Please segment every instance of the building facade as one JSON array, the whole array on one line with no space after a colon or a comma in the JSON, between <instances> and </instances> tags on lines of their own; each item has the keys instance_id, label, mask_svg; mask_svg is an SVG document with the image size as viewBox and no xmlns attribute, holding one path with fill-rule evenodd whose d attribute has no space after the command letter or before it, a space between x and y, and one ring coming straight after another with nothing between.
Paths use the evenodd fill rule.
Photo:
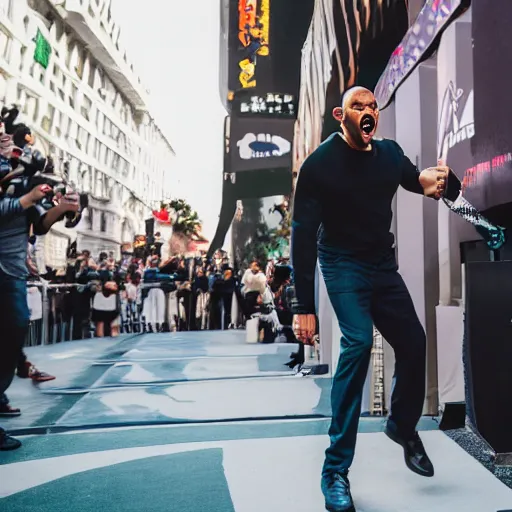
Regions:
<instances>
[{"instance_id":1,"label":"building facade","mask_svg":"<svg viewBox=\"0 0 512 512\"><path fill-rule=\"evenodd\" d=\"M77 229L69 231L59 224L45 240L45 252L53 267L66 254L61 251L70 241L76 239L78 250L88 249L95 253L102 250L118 252L122 243L132 242L135 234L145 232L144 221L161 202L170 198L171 179L175 158L173 149L148 112L146 92L123 51L119 28L111 17L110 0L0 0L0 103L8 104L16 103L22 107L23 119L33 130L40 150L54 157L57 173L64 174L80 191L89 193L90 205ZM40 64L35 58L37 39L42 40L51 48L47 65Z\"/></svg>"}]
</instances>

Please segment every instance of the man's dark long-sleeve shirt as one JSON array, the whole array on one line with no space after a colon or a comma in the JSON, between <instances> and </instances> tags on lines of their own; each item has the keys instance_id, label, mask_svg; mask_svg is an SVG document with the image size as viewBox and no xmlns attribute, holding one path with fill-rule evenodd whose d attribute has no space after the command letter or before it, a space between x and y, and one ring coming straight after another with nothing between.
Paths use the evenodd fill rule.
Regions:
<instances>
[{"instance_id":1,"label":"man's dark long-sleeve shirt","mask_svg":"<svg viewBox=\"0 0 512 512\"><path fill-rule=\"evenodd\" d=\"M315 313L315 296L314 285L317 254L317 242L323 245L334 246L351 253L373 253L392 248L395 238L390 231L392 219L392 201L400 184L404 189L423 195L423 190L419 182L419 172L415 165L406 157L398 144L391 140L373 140L371 151L358 151L350 148L337 132L323 142L303 163L296 186L292 224L292 254L296 299L294 309L295 313Z\"/></svg>"}]
</instances>

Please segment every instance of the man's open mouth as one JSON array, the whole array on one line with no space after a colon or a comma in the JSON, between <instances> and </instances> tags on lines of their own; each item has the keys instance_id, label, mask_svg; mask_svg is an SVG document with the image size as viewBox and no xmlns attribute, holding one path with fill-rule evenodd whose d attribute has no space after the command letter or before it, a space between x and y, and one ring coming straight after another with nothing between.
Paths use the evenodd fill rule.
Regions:
<instances>
[{"instance_id":1,"label":"man's open mouth","mask_svg":"<svg viewBox=\"0 0 512 512\"><path fill-rule=\"evenodd\" d=\"M364 115L360 123L360 127L362 131L366 134L370 134L374 129L376 125L375 119L374 119L371 115L368 114Z\"/></svg>"}]
</instances>

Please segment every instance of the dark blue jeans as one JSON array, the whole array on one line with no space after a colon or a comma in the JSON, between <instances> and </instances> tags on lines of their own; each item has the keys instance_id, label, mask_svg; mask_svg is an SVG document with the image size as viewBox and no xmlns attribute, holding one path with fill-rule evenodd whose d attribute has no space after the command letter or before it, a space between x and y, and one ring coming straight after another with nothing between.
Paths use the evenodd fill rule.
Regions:
<instances>
[{"instance_id":1,"label":"dark blue jeans","mask_svg":"<svg viewBox=\"0 0 512 512\"><path fill-rule=\"evenodd\" d=\"M4 394L12 382L20 356L20 352L25 340L29 324L29 320L30 316L27 301L27 284L25 280L14 278L0 271L0 327L2 331L0 337L0 396Z\"/></svg>"},{"instance_id":2,"label":"dark blue jeans","mask_svg":"<svg viewBox=\"0 0 512 512\"><path fill-rule=\"evenodd\" d=\"M319 251L319 263L342 334L340 359L333 380L331 397L332 409L332 420L329 432L331 443L325 454L324 474L334 472L347 473L353 461L360 415L363 389L367 375L373 343L373 329L374 325L394 350L396 359L389 425L405 437L412 435L421 416L425 397L426 375L426 339L424 330L416 314L412 300L398 269L393 250L370 255L354 255L332 247L320 246Z\"/></svg>"}]
</instances>

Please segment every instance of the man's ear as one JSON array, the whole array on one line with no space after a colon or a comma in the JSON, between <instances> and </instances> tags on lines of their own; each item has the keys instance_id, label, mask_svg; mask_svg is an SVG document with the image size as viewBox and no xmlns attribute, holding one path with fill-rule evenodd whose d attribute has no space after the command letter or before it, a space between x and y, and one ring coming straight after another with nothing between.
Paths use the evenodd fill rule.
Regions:
<instances>
[{"instance_id":1,"label":"man's ear","mask_svg":"<svg viewBox=\"0 0 512 512\"><path fill-rule=\"evenodd\" d=\"M343 109L340 107L335 107L333 110L332 114L335 120L336 120L341 123L343 119Z\"/></svg>"}]
</instances>

